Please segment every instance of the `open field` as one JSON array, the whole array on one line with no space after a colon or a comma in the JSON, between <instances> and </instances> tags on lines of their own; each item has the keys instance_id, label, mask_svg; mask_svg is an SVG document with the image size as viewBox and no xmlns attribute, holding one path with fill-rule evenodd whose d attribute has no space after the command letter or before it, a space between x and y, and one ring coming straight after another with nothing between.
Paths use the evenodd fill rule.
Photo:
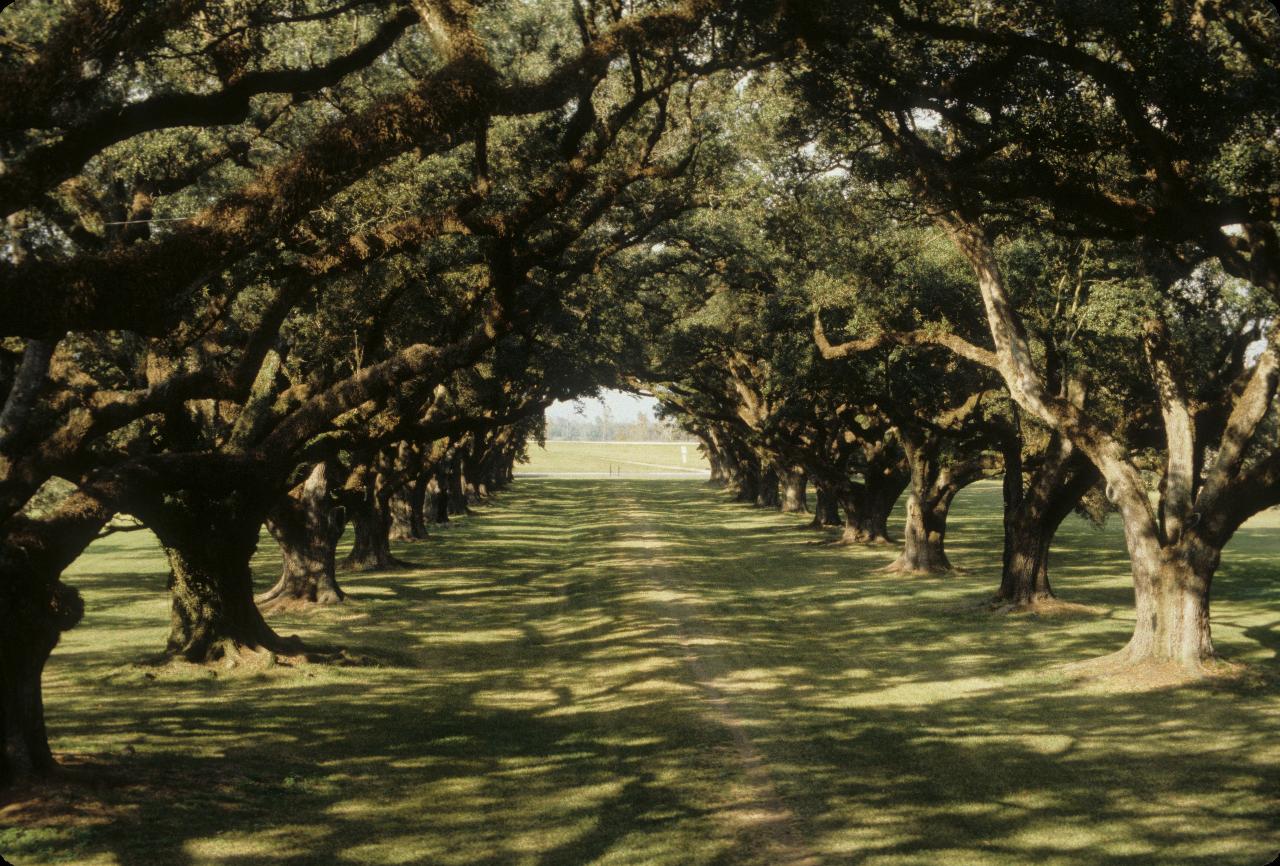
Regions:
<instances>
[{"instance_id":1,"label":"open field","mask_svg":"<svg viewBox=\"0 0 1280 866\"><path fill-rule=\"evenodd\" d=\"M878 573L894 551L827 546L798 519L732 504L697 482L528 479L454 528L396 552L418 564L413 570L346 576L350 605L272 621L319 644L342 644L372 664L227 670L138 666L161 647L167 620L162 559L141 532L102 540L68 578L85 593L89 613L55 652L46 679L52 742L71 767L64 780L0 809L0 851L18 866L59 862L127 866L369 863L669 866L749 864L1223 866L1262 866L1280 850L1280 568L1273 559L1280 530L1274 511L1246 527L1227 550L1215 593L1215 635L1221 652L1252 667L1240 681L1126 693L1066 680L1049 668L1119 648L1131 628L1131 596L1118 532L1068 520L1052 567L1061 596L1099 608L1096 616L991 616L973 606L995 586L999 556L999 487L988 483L963 492L953 512L950 549L961 575L921 579ZM271 583L278 561L269 541L256 561L259 584Z\"/></svg>"},{"instance_id":2,"label":"open field","mask_svg":"<svg viewBox=\"0 0 1280 866\"><path fill-rule=\"evenodd\" d=\"M534 475L543 474L620 475L624 477L639 477L659 475L675 475L706 476L710 467L696 444L609 442L579 442L547 441L545 448L530 443L529 462L516 467L516 475Z\"/></svg>"}]
</instances>

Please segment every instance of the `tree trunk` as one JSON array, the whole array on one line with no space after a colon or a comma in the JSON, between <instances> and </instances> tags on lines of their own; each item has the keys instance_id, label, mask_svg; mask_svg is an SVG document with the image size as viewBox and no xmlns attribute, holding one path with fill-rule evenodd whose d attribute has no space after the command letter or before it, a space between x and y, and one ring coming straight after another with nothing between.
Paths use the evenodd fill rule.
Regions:
<instances>
[{"instance_id":1,"label":"tree trunk","mask_svg":"<svg viewBox=\"0 0 1280 866\"><path fill-rule=\"evenodd\" d=\"M451 512L447 473L438 472L430 478L427 484L427 505L426 512L428 522L437 525L447 525L449 521L449 516Z\"/></svg>"},{"instance_id":2,"label":"tree trunk","mask_svg":"<svg viewBox=\"0 0 1280 866\"><path fill-rule=\"evenodd\" d=\"M389 539L393 541L411 541L420 540L421 536L415 533L413 517L412 491L409 484L402 484L388 499Z\"/></svg>"},{"instance_id":3,"label":"tree trunk","mask_svg":"<svg viewBox=\"0 0 1280 866\"><path fill-rule=\"evenodd\" d=\"M1053 446L1044 463L1034 474L1026 491L1006 491L1006 510L1004 551L1001 584L993 602L1022 607L1056 598L1049 581L1048 559L1051 543L1062 523L1098 478L1097 470L1065 442ZM1021 487L1021 478L1014 479L1009 466L1014 462L1006 455L1006 480Z\"/></svg>"},{"instance_id":4,"label":"tree trunk","mask_svg":"<svg viewBox=\"0 0 1280 866\"><path fill-rule=\"evenodd\" d=\"M1199 672L1216 657L1211 635L1209 598L1212 578L1220 559L1220 551L1200 542L1193 535L1179 544L1161 548L1158 554L1132 558L1135 593L1135 630L1129 642L1119 655L1123 661L1130 663L1171 663L1193 672Z\"/></svg>"},{"instance_id":5,"label":"tree trunk","mask_svg":"<svg viewBox=\"0 0 1280 866\"><path fill-rule=\"evenodd\" d=\"M428 520L426 514L429 478L425 474L416 478L410 487L409 503L410 511L410 530L413 538L421 540L428 538Z\"/></svg>"},{"instance_id":6,"label":"tree trunk","mask_svg":"<svg viewBox=\"0 0 1280 866\"><path fill-rule=\"evenodd\" d=\"M783 491L782 504L782 511L786 513L798 513L805 514L809 512L807 497L807 477L803 470L795 467L784 470L781 474Z\"/></svg>"},{"instance_id":7,"label":"tree trunk","mask_svg":"<svg viewBox=\"0 0 1280 866\"><path fill-rule=\"evenodd\" d=\"M0 539L0 788L46 774L55 768L45 726L42 690L42 672L62 633L74 627L83 616L83 603L77 591L59 580L63 570L81 554L112 515L114 505L80 490L63 499L52 513L36 519L20 513L5 521Z\"/></svg>"},{"instance_id":8,"label":"tree trunk","mask_svg":"<svg viewBox=\"0 0 1280 866\"><path fill-rule=\"evenodd\" d=\"M707 483L712 486L717 487L722 487L726 485L727 479L724 467L717 453L709 449L706 450L707 459L710 467L710 473Z\"/></svg>"},{"instance_id":9,"label":"tree trunk","mask_svg":"<svg viewBox=\"0 0 1280 866\"><path fill-rule=\"evenodd\" d=\"M375 481L370 484L362 501L352 509L351 516L354 532L353 547L344 562L344 568L356 571L375 571L393 568L401 564L393 555L390 548L390 516L376 489L379 482Z\"/></svg>"},{"instance_id":10,"label":"tree trunk","mask_svg":"<svg viewBox=\"0 0 1280 866\"><path fill-rule=\"evenodd\" d=\"M755 503L758 507L778 509L782 506L779 491L780 484L778 472L771 463L762 463L762 468Z\"/></svg>"},{"instance_id":11,"label":"tree trunk","mask_svg":"<svg viewBox=\"0 0 1280 866\"><path fill-rule=\"evenodd\" d=\"M954 494L949 492L933 497L922 497L914 488L908 497L904 530L904 547L896 560L888 568L892 571L915 574L937 574L949 572L953 568L946 554L944 545L948 512Z\"/></svg>"},{"instance_id":12,"label":"tree trunk","mask_svg":"<svg viewBox=\"0 0 1280 866\"><path fill-rule=\"evenodd\" d=\"M165 548L170 564L171 622L166 652L195 663L213 662L246 649L292 652L302 649L296 639L283 639L267 625L254 601L250 560L256 547L256 531L253 542L205 539L166 543Z\"/></svg>"},{"instance_id":13,"label":"tree trunk","mask_svg":"<svg viewBox=\"0 0 1280 866\"><path fill-rule=\"evenodd\" d=\"M809 525L812 529L821 529L828 526L841 526L840 511L840 502L829 486L820 481L815 481L815 505L812 520Z\"/></svg>"},{"instance_id":14,"label":"tree trunk","mask_svg":"<svg viewBox=\"0 0 1280 866\"><path fill-rule=\"evenodd\" d=\"M907 475L895 466L883 467L877 465L866 468L863 483L850 483L840 500L845 512L844 532L841 539L842 543L875 544L885 544L892 543L887 526L889 515L907 483Z\"/></svg>"},{"instance_id":15,"label":"tree trunk","mask_svg":"<svg viewBox=\"0 0 1280 866\"><path fill-rule=\"evenodd\" d=\"M55 766L46 733L42 692L42 676L45 665L62 632L72 628L82 617L83 605L78 592L57 580L48 581L29 575L15 579L13 574L2 574L7 585L0 600L4 629L0 636L0 734L3 750L0 754L0 787L49 774ZM10 572L15 563L6 563L3 572Z\"/></svg>"},{"instance_id":16,"label":"tree trunk","mask_svg":"<svg viewBox=\"0 0 1280 866\"><path fill-rule=\"evenodd\" d=\"M336 581L336 547L346 521L340 510L328 507L329 470L325 463L317 463L304 484L284 498L267 520L268 528L281 549L283 564L281 576L274 586L256 599L261 608L316 604L333 604L341 602L346 596Z\"/></svg>"},{"instance_id":17,"label":"tree trunk","mask_svg":"<svg viewBox=\"0 0 1280 866\"><path fill-rule=\"evenodd\" d=\"M464 480L461 468L455 463L448 475L448 507L450 515L461 516L468 514L469 510L467 503L467 499L464 488Z\"/></svg>"},{"instance_id":18,"label":"tree trunk","mask_svg":"<svg viewBox=\"0 0 1280 866\"><path fill-rule=\"evenodd\" d=\"M738 460L736 466L736 470L734 479L735 491L734 501L753 504L757 502L761 486L759 467L754 460Z\"/></svg>"}]
</instances>

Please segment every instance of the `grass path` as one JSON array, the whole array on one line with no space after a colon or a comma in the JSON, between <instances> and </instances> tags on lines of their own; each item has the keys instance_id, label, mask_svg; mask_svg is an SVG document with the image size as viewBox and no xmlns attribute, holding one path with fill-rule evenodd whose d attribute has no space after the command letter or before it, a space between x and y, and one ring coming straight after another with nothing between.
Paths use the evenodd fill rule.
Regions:
<instances>
[{"instance_id":1,"label":"grass path","mask_svg":"<svg viewBox=\"0 0 1280 866\"><path fill-rule=\"evenodd\" d=\"M1117 535L1070 523L1054 566L1061 594L1105 611L1099 616L1045 619L980 615L972 605L993 587L992 550L998 551L998 489L978 487L957 501L949 544L964 573L952 578L909 579L877 572L894 551L832 547L793 518L730 504L698 482L527 480L458 526L396 552L419 566L407 571L345 576L351 605L273 622L314 642L344 645L378 663L364 667L282 666L258 670L148 669L135 663L161 647L166 623L163 563L142 533L107 538L69 576L89 602L86 620L57 650L46 680L54 748L69 759L67 780L0 807L0 851L18 866L62 862L122 866L370 863L643 866L1029 864L1262 866L1280 850L1280 730L1274 526L1250 526L1227 553L1217 591L1215 635L1224 652L1252 663L1259 676L1239 683L1120 695L1061 680L1048 667L1115 649L1130 631L1131 597ZM270 584L279 560L268 541L254 566L261 585Z\"/></svg>"}]
</instances>

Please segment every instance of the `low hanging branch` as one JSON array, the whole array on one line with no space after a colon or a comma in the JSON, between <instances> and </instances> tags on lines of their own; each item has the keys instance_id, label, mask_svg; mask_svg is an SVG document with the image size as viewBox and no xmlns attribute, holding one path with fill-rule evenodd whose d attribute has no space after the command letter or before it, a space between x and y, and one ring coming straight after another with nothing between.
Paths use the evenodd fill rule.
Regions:
<instances>
[{"instance_id":1,"label":"low hanging branch","mask_svg":"<svg viewBox=\"0 0 1280 866\"><path fill-rule=\"evenodd\" d=\"M836 345L831 344L825 334L819 312L815 310L813 332L815 344L824 358L830 360L844 358L887 346L937 346L947 348L955 354L982 366L996 370L1000 370L999 361L995 353L971 343L959 336L949 332L922 329L910 331L881 331L874 335L849 341Z\"/></svg>"}]
</instances>

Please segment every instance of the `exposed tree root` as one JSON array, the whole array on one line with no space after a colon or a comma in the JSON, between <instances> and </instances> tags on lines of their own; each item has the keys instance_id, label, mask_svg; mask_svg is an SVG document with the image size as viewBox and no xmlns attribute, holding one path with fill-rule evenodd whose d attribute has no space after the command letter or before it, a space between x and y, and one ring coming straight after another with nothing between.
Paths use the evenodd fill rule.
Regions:
<instances>
[{"instance_id":1,"label":"exposed tree root","mask_svg":"<svg viewBox=\"0 0 1280 866\"><path fill-rule=\"evenodd\" d=\"M344 593L327 588L316 591L312 597L294 595L287 590L278 587L255 596L255 602L261 612L304 612L344 603L346 597Z\"/></svg>"},{"instance_id":2,"label":"exposed tree root","mask_svg":"<svg viewBox=\"0 0 1280 866\"><path fill-rule=\"evenodd\" d=\"M1100 616L1107 612L1105 608L1060 600L1053 595L1034 598L1029 601L1013 602L997 597L981 603L981 607L993 614L1042 616L1049 617L1084 616Z\"/></svg>"},{"instance_id":3,"label":"exposed tree root","mask_svg":"<svg viewBox=\"0 0 1280 866\"><path fill-rule=\"evenodd\" d=\"M1105 691L1141 692L1217 680L1224 681L1240 679L1247 669L1244 665L1216 658L1182 661L1167 660L1150 657L1137 657L1127 648L1104 656L1057 666L1055 670L1074 680L1091 683Z\"/></svg>"}]
</instances>

